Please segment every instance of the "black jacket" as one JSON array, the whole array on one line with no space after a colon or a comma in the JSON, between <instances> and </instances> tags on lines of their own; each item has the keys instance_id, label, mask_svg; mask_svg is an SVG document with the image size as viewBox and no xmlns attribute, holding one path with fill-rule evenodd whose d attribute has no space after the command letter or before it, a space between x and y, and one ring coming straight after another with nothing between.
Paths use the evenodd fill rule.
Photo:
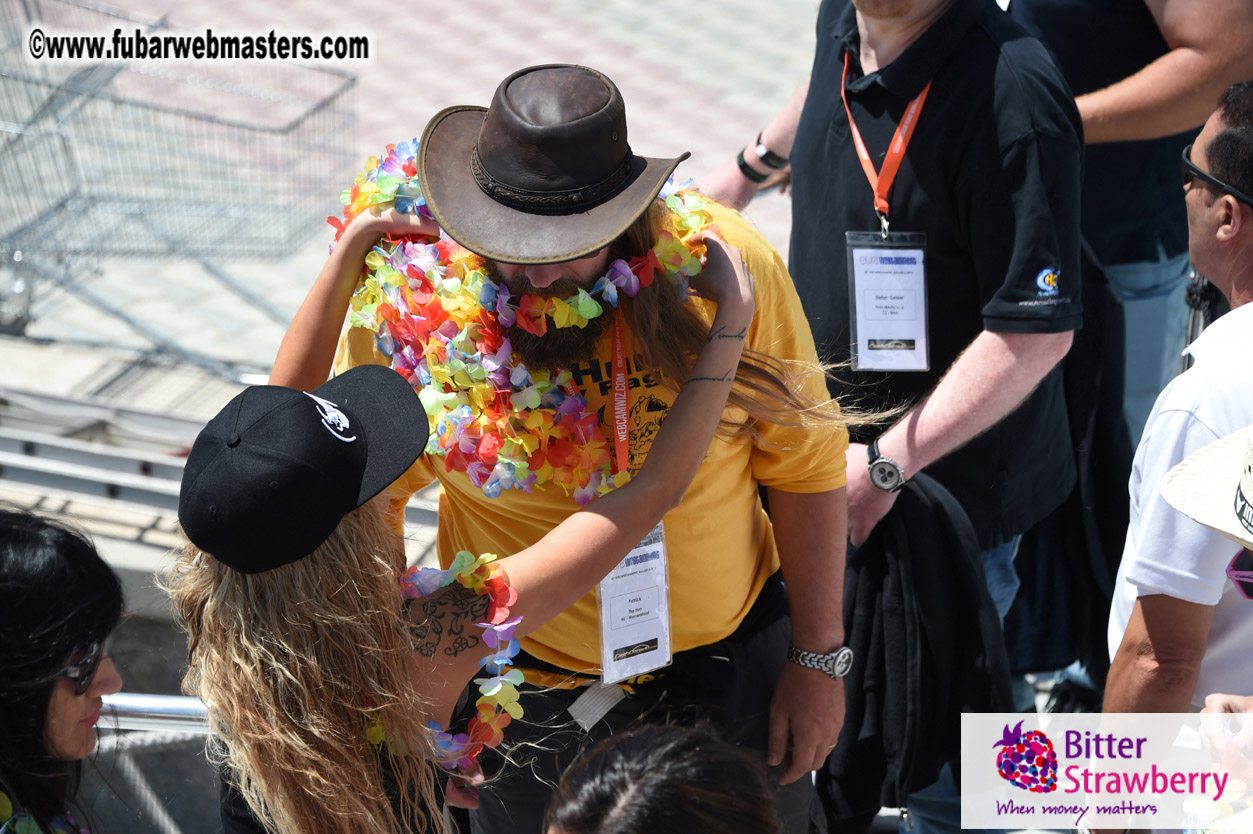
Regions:
<instances>
[{"instance_id":1,"label":"black jacket","mask_svg":"<svg viewBox=\"0 0 1253 834\"><path fill-rule=\"evenodd\" d=\"M1079 478L1066 501L1023 537L1015 563L1024 589L1005 622L1012 669L1019 672L1060 669L1078 657L1098 686L1103 688L1109 665L1107 633L1111 600L1129 521L1128 485L1134 452L1123 412L1125 361L1123 304L1090 250L1085 246L1082 259L1084 324L1061 366L1073 448L1058 450L1060 454L1073 453Z\"/></svg>"},{"instance_id":2,"label":"black jacket","mask_svg":"<svg viewBox=\"0 0 1253 834\"><path fill-rule=\"evenodd\" d=\"M847 643L855 653L854 667L845 679L846 714L838 744L818 778L819 791L830 821L848 823L863 816L865 824L881 806L903 806L908 795L934 782L946 761L956 769L960 752L960 712L1011 711L1012 705L1007 659L998 616L985 585L979 547L973 527L955 499L933 479L921 473L904 487L893 507L862 546L848 560L843 614Z\"/></svg>"}]
</instances>

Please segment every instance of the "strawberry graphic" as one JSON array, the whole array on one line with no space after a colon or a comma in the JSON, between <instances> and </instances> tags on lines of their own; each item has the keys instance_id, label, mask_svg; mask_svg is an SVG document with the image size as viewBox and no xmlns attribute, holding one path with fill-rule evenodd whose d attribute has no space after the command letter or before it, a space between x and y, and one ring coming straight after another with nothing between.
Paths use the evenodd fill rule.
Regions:
<instances>
[{"instance_id":1,"label":"strawberry graphic","mask_svg":"<svg viewBox=\"0 0 1253 834\"><path fill-rule=\"evenodd\" d=\"M1057 759L1053 744L1043 732L1034 730L1023 733L1021 720L1012 730L1005 724L1002 739L992 746L1001 748L996 761L997 770L1001 777L1021 789L1035 793L1048 793L1057 789Z\"/></svg>"}]
</instances>

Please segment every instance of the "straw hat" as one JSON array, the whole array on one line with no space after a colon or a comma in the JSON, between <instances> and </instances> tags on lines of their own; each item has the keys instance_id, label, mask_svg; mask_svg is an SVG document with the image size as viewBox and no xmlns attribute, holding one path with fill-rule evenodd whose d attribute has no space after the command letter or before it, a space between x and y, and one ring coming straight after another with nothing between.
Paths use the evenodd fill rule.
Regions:
<instances>
[{"instance_id":1,"label":"straw hat","mask_svg":"<svg viewBox=\"0 0 1253 834\"><path fill-rule=\"evenodd\" d=\"M1163 481L1162 492L1168 503L1191 519L1222 534L1245 548L1253 549L1253 489L1253 425L1225 437L1199 450L1171 469Z\"/></svg>"}]
</instances>

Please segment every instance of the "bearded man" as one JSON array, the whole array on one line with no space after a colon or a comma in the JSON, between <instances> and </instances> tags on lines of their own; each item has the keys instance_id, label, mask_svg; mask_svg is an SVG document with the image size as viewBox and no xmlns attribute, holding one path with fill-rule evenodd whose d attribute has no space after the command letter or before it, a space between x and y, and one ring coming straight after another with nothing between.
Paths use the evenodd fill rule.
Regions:
<instances>
[{"instance_id":1,"label":"bearded man","mask_svg":"<svg viewBox=\"0 0 1253 834\"><path fill-rule=\"evenodd\" d=\"M683 158L640 158L629 149L624 104L614 83L595 70L565 65L527 68L504 79L489 107L450 107L430 120L419 144L394 147L359 178L347 198L349 222L306 305L340 312L352 294L352 325L339 344L336 370L366 363L390 364L412 380L432 417L432 451L393 487L394 509L435 478L441 483L438 544L444 568L460 550L508 554L530 546L565 517L637 469L702 343L711 338L712 305L687 295L686 278L702 267L694 232L710 228L742 254L755 280L756 312L720 434L679 508L593 593L521 642L523 718L505 731L506 746L528 741L480 792L472 820L475 832L540 832L551 787L582 748L647 715L709 719L730 739L762 751L778 778L780 812L789 831L825 830L809 777L835 744L843 718L842 676L851 664L839 614L845 536L845 419L826 408L823 379L795 371L818 360L813 340L781 257L738 214L692 192L660 193ZM300 344L298 366L276 363L272 381L306 389L324 379L335 337L294 328L286 338ZM434 247L410 247L387 235L443 232ZM769 516L758 494L766 487Z\"/></svg>"}]
</instances>

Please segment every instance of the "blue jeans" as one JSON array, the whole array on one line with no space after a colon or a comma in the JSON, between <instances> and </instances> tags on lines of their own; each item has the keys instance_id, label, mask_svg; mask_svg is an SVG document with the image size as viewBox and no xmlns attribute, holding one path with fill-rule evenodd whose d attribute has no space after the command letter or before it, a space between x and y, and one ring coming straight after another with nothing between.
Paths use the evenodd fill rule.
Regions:
<instances>
[{"instance_id":1,"label":"blue jeans","mask_svg":"<svg viewBox=\"0 0 1253 834\"><path fill-rule=\"evenodd\" d=\"M960 830L960 796L950 767L945 765L936 782L910 795L907 801L907 808L913 820L912 829L907 829L903 820L899 827L901 834L933 834L937 832L952 832ZM1002 623L1013 602L1020 584L1013 562L1021 539L1021 535L981 553L987 587Z\"/></svg>"},{"instance_id":2,"label":"blue jeans","mask_svg":"<svg viewBox=\"0 0 1253 834\"><path fill-rule=\"evenodd\" d=\"M1159 393L1179 372L1181 367L1180 353L1185 345L1187 316L1186 290L1189 267L1188 252L1168 259L1159 249L1159 260L1106 266L1105 271L1124 304L1126 361L1124 396L1124 409L1133 448L1137 446L1148 416Z\"/></svg>"}]
</instances>

